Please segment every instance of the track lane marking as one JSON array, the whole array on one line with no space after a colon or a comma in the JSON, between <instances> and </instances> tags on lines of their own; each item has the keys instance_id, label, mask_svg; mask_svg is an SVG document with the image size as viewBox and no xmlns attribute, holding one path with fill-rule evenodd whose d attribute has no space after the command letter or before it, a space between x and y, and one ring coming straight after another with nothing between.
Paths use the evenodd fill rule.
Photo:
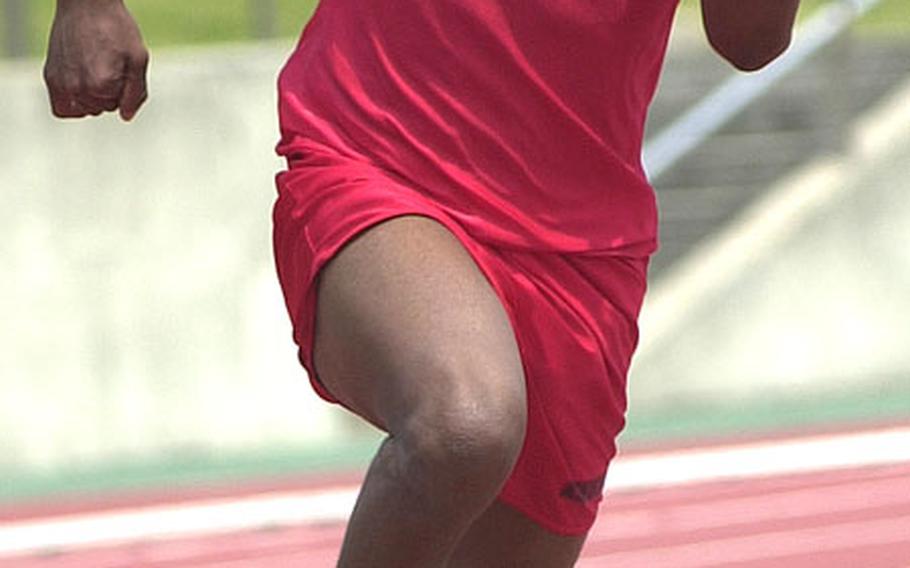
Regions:
<instances>
[{"instance_id":1,"label":"track lane marking","mask_svg":"<svg viewBox=\"0 0 910 568\"><path fill-rule=\"evenodd\" d=\"M910 461L910 426L877 431L766 442L755 442L737 446L695 450L672 451L618 459L611 468L607 484L609 490L617 491L654 488L664 486L676 486L713 481L747 479L878 465L898 464Z\"/></svg>"},{"instance_id":2,"label":"track lane marking","mask_svg":"<svg viewBox=\"0 0 910 568\"><path fill-rule=\"evenodd\" d=\"M839 515L895 507L903 507L910 512L910 476L901 478L861 482L851 481L832 486L794 490L776 491L742 497L727 497L706 499L693 504L649 505L645 503L634 509L612 512L607 508L592 530L588 540L611 541L651 537L656 534L669 534L782 521Z\"/></svg>"},{"instance_id":3,"label":"track lane marking","mask_svg":"<svg viewBox=\"0 0 910 568\"><path fill-rule=\"evenodd\" d=\"M48 519L6 523L0 527L0 558L52 550L97 547L135 541L213 535L259 529L264 527L344 522L356 501L357 488L352 486L327 490L287 491L234 499L219 499L172 505L149 506L120 511L74 514ZM606 491L621 492L712 482L885 465L910 462L910 427L895 427L876 431L750 443L736 446L681 450L618 458L611 468Z\"/></svg>"}]
</instances>

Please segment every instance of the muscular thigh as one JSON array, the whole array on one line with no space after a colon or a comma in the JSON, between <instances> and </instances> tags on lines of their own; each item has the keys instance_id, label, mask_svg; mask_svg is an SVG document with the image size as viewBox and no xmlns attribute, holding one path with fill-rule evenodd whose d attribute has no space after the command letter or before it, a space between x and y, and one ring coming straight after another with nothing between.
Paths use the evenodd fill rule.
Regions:
<instances>
[{"instance_id":1,"label":"muscular thigh","mask_svg":"<svg viewBox=\"0 0 910 568\"><path fill-rule=\"evenodd\" d=\"M497 501L475 522L460 542L447 568L568 568L575 565L585 540L584 536L561 536L547 531L513 509Z\"/></svg>"},{"instance_id":2,"label":"muscular thigh","mask_svg":"<svg viewBox=\"0 0 910 568\"><path fill-rule=\"evenodd\" d=\"M411 216L392 219L367 230L342 249L321 272L318 286L314 362L319 379L330 393L342 403L376 425L390 432L418 408L427 413L440 401L450 401L470 392L464 400L483 400L487 397L517 397L524 401L524 384L521 363L509 320L498 297L465 248L447 229L429 218Z\"/></svg>"}]
</instances>

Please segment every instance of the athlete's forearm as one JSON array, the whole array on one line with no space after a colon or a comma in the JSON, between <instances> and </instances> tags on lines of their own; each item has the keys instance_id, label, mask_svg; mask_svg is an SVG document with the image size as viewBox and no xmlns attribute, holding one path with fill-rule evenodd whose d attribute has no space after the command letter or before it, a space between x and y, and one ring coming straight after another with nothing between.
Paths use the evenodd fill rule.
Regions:
<instances>
[{"instance_id":1,"label":"athlete's forearm","mask_svg":"<svg viewBox=\"0 0 910 568\"><path fill-rule=\"evenodd\" d=\"M739 69L749 71L759 69L775 59L786 50L791 41L792 31L800 0L702 0L702 12L704 25L709 41L717 52Z\"/></svg>"}]
</instances>

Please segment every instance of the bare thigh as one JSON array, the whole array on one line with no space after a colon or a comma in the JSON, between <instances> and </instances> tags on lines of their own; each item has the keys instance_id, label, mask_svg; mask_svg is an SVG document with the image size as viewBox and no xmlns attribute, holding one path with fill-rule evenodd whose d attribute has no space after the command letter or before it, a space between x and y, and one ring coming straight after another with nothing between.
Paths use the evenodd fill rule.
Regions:
<instances>
[{"instance_id":1,"label":"bare thigh","mask_svg":"<svg viewBox=\"0 0 910 568\"><path fill-rule=\"evenodd\" d=\"M565 537L549 532L508 506L496 501L481 517L477 519L457 547L447 568L570 568L577 561L585 540L584 536Z\"/></svg>"},{"instance_id":2,"label":"bare thigh","mask_svg":"<svg viewBox=\"0 0 910 568\"><path fill-rule=\"evenodd\" d=\"M314 364L319 378L328 391L351 410L392 435L447 413L473 414L493 427L520 428L522 437L525 424L525 386L520 357L509 319L496 293L460 242L440 224L428 218L412 216L396 218L371 228L349 243L321 272L318 293L314 353Z\"/></svg>"}]
</instances>

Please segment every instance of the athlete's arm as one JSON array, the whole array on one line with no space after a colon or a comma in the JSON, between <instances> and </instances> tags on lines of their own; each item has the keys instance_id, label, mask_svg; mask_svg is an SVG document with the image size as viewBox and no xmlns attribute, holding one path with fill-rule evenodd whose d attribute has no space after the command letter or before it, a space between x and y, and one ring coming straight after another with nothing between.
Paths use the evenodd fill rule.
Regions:
<instances>
[{"instance_id":1,"label":"athlete's arm","mask_svg":"<svg viewBox=\"0 0 910 568\"><path fill-rule=\"evenodd\" d=\"M716 51L738 69L748 71L760 69L775 59L785 51L790 43L793 25L799 6L800 0L702 0L702 13L704 26L709 42Z\"/></svg>"},{"instance_id":2,"label":"athlete's arm","mask_svg":"<svg viewBox=\"0 0 910 568\"><path fill-rule=\"evenodd\" d=\"M147 97L146 74L149 57L137 25L121 0L57 0L56 12L50 36L44 75L54 115L61 118L78 118L118 110L123 120L131 120Z\"/></svg>"}]
</instances>

